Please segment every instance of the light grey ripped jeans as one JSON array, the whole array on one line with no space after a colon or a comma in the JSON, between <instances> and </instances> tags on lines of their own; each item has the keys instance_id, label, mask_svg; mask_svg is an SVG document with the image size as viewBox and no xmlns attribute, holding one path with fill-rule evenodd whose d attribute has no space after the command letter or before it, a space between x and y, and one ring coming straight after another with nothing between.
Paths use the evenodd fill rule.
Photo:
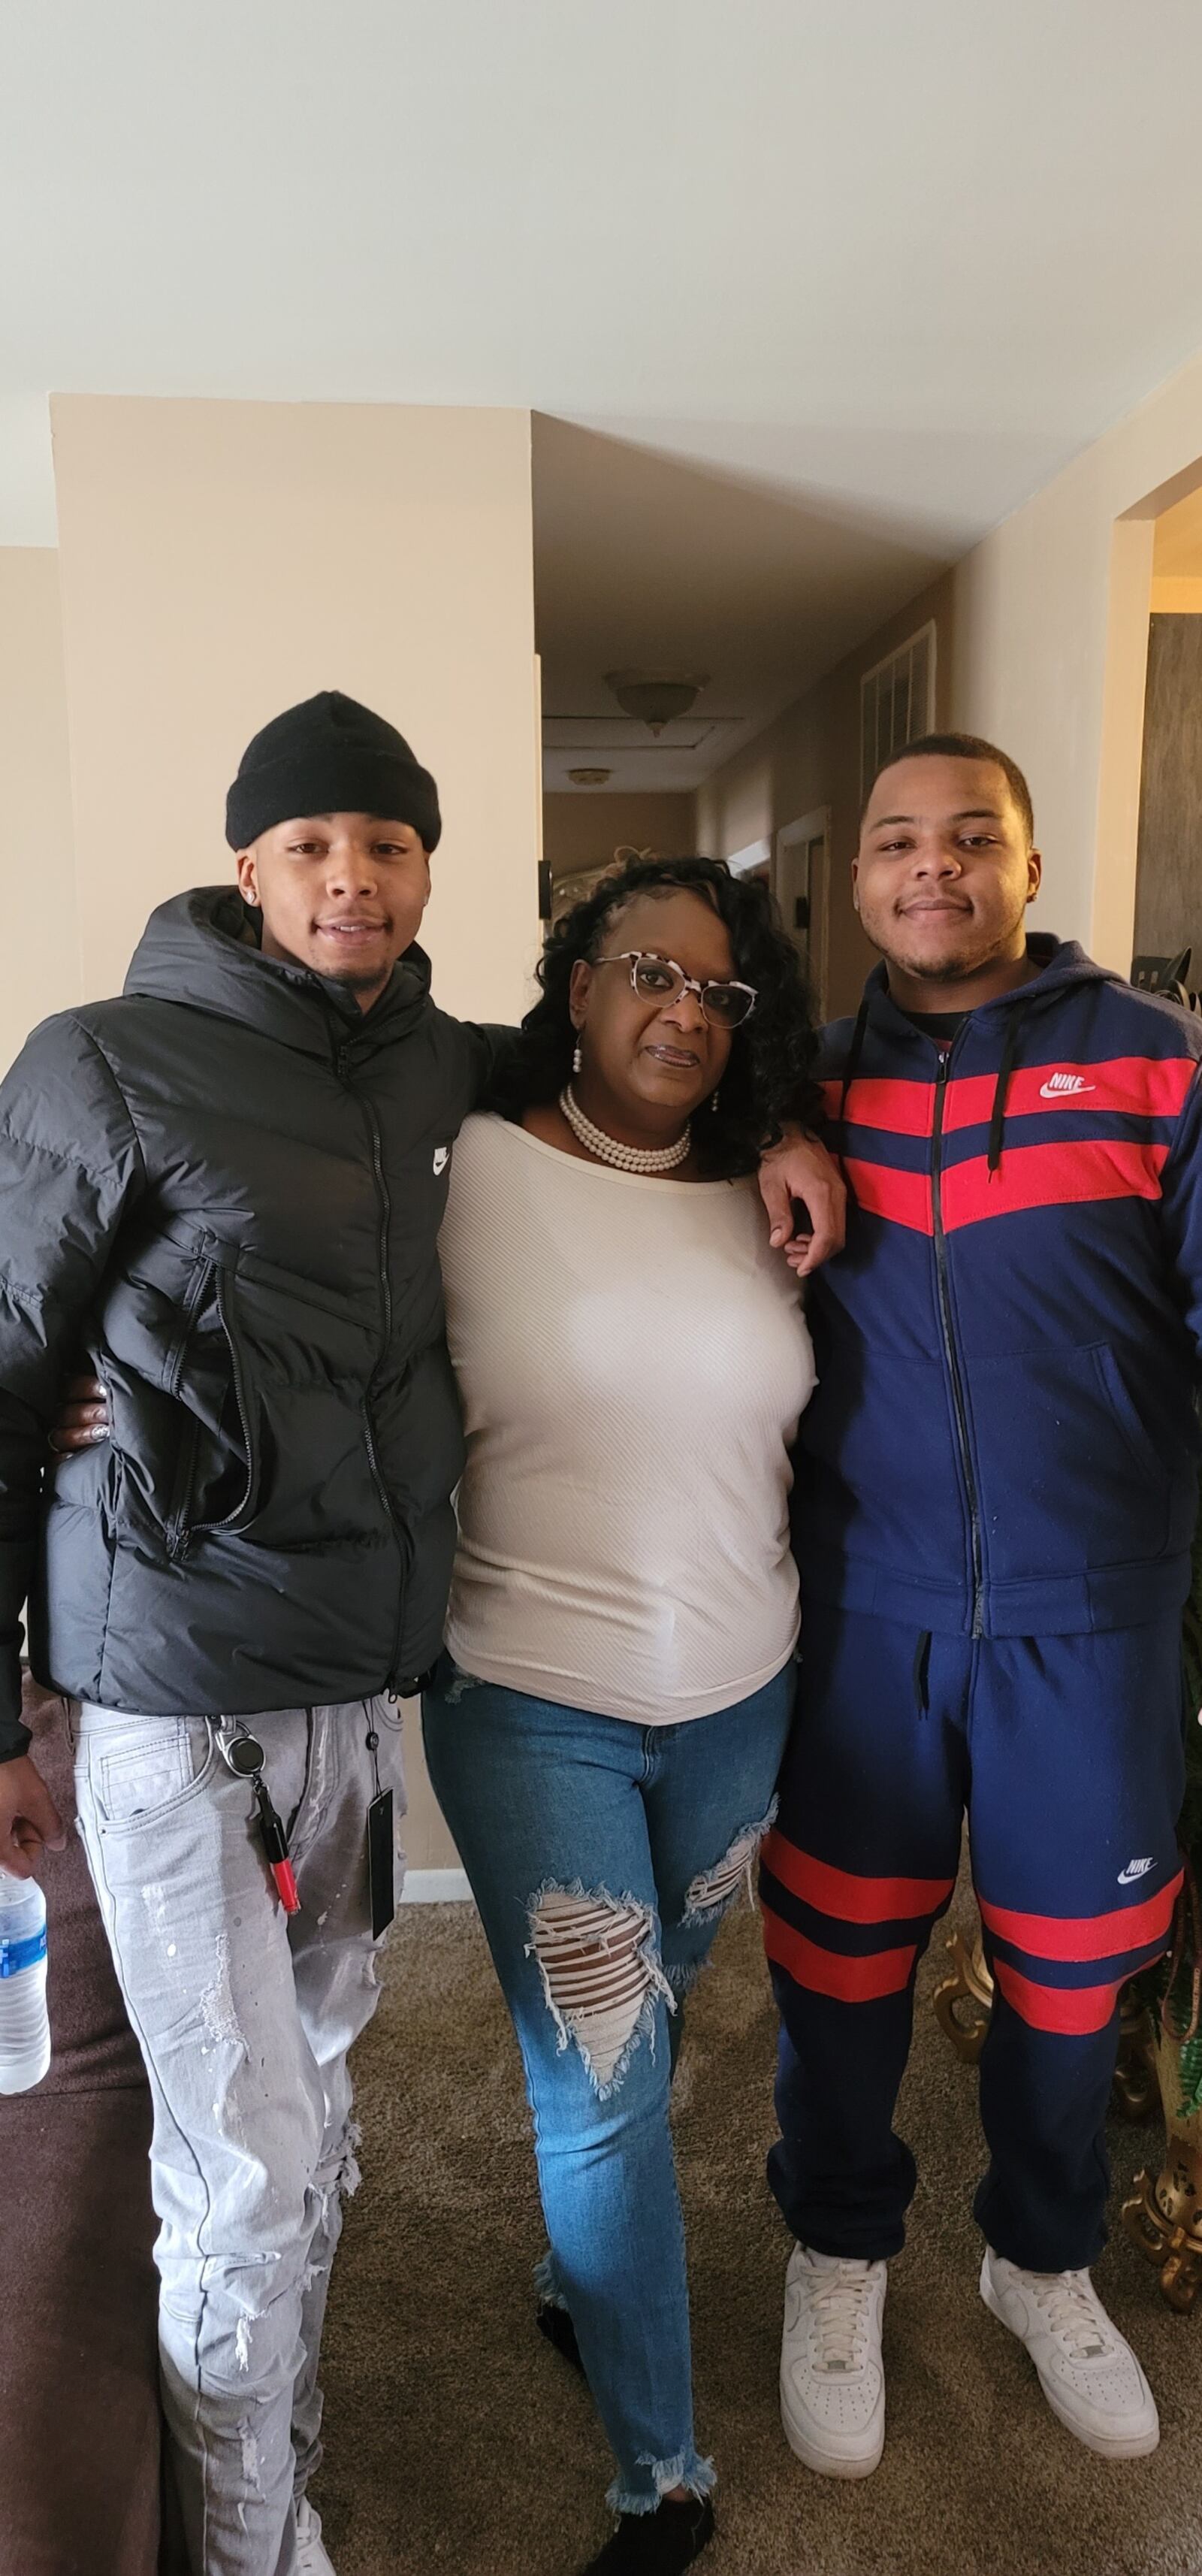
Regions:
<instances>
[{"instance_id":1,"label":"light grey ripped jeans","mask_svg":"<svg viewBox=\"0 0 1202 2576\"><path fill-rule=\"evenodd\" d=\"M113 1957L153 2093L152 2192L159 2221L160 2370L192 2576L291 2576L296 2564L296 2505L320 2456L318 2357L331 2265L341 2229L341 2197L357 2183L347 2054L378 2000L367 1879L367 1808L376 1784L367 1733L377 1733L380 1781L403 1813L400 1706L380 1698L246 1719L266 1750L265 1775L276 1808L288 1824L302 1911L288 1919L267 1872L248 1783L231 1775L216 1746L216 1721L81 1709L76 1763L79 1819Z\"/></svg>"}]
</instances>

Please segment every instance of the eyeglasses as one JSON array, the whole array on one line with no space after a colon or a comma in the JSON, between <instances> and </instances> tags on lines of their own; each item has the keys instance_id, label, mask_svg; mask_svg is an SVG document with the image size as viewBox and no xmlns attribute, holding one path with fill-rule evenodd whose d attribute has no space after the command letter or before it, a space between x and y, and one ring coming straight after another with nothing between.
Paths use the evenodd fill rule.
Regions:
<instances>
[{"instance_id":1,"label":"eyeglasses","mask_svg":"<svg viewBox=\"0 0 1202 2576\"><path fill-rule=\"evenodd\" d=\"M703 983L685 974L677 962L650 952L623 952L615 956L597 958L594 964L619 963L629 966L631 987L640 999L665 1007L677 1002L686 990L696 996L704 1018L712 1026L730 1031L744 1023L753 1014L758 990L742 981L707 981Z\"/></svg>"}]
</instances>

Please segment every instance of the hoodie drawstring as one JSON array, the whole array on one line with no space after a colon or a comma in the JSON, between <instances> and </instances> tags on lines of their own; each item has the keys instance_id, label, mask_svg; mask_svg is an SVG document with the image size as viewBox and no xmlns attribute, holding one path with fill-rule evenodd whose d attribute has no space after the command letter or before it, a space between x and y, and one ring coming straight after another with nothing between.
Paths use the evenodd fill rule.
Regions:
<instances>
[{"instance_id":1,"label":"hoodie drawstring","mask_svg":"<svg viewBox=\"0 0 1202 2576\"><path fill-rule=\"evenodd\" d=\"M987 1168L991 1179L999 1171L1002 1153L1008 1089L1013 1070L1023 1023L1028 1005L1018 1001L1009 1013L995 1088L988 1135Z\"/></svg>"},{"instance_id":2,"label":"hoodie drawstring","mask_svg":"<svg viewBox=\"0 0 1202 2576\"><path fill-rule=\"evenodd\" d=\"M1019 999L1009 1011L995 1087L988 1134L987 1168L991 1178L999 1171L1002 1154L1008 1092L1029 1003ZM841 1130L845 1127L849 1094L857 1073L864 1047L871 1004L871 993L867 991L859 1008L842 1077L838 1115ZM841 1142L839 1160L843 1159L844 1148Z\"/></svg>"}]
</instances>

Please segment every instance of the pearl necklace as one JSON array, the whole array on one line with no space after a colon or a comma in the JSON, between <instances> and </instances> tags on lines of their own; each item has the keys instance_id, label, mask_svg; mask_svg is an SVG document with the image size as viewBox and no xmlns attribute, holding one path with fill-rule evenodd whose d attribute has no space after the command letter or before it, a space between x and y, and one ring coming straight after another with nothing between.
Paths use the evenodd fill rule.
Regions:
<instances>
[{"instance_id":1,"label":"pearl necklace","mask_svg":"<svg viewBox=\"0 0 1202 2576\"><path fill-rule=\"evenodd\" d=\"M624 1171L649 1176L667 1174L680 1166L689 1155L692 1123L686 1123L682 1136L671 1146L659 1149L640 1149L625 1145L598 1128L581 1110L569 1083L560 1094L559 1106L574 1136L595 1159Z\"/></svg>"}]
</instances>

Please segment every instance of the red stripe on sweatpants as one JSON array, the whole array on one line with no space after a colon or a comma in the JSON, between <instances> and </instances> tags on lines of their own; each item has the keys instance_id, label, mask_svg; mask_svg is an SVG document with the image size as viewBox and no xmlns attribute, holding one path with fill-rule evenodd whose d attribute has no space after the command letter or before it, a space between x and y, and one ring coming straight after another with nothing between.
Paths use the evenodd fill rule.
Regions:
<instances>
[{"instance_id":1,"label":"red stripe on sweatpants","mask_svg":"<svg viewBox=\"0 0 1202 2576\"><path fill-rule=\"evenodd\" d=\"M1184 1877L1180 1869L1172 1881L1143 1902L1085 1918L1059 1918L994 1906L978 1895L979 1910L986 1928L1036 1958L1065 1962L1079 1962L1108 1958L1143 1949L1157 1939L1167 1942L1175 1901Z\"/></svg>"},{"instance_id":2,"label":"red stripe on sweatpants","mask_svg":"<svg viewBox=\"0 0 1202 2576\"><path fill-rule=\"evenodd\" d=\"M1090 2035L1104 2028L1112 2017L1123 1980L1077 1989L1064 1989L1040 1985L1020 1974L1003 1960L993 1961L993 1975L1002 1994L1021 2019L1031 2028L1056 2035Z\"/></svg>"},{"instance_id":3,"label":"red stripe on sweatpants","mask_svg":"<svg viewBox=\"0 0 1202 2576\"><path fill-rule=\"evenodd\" d=\"M764 1942L768 1959L785 1970L799 1987L845 2003L866 2002L905 1990L917 1956L915 1943L858 1958L830 1951L802 1935L765 1905L763 1909Z\"/></svg>"},{"instance_id":4,"label":"red stripe on sweatpants","mask_svg":"<svg viewBox=\"0 0 1202 2576\"><path fill-rule=\"evenodd\" d=\"M941 1185L944 1226L950 1231L991 1218L1039 1207L1133 1198L1154 1200L1162 1196L1160 1175L1170 1149L1165 1144L1136 1144L1111 1138L1023 1146L1005 1145L998 1168L990 1174L985 1155L946 1167Z\"/></svg>"},{"instance_id":5,"label":"red stripe on sweatpants","mask_svg":"<svg viewBox=\"0 0 1202 2576\"><path fill-rule=\"evenodd\" d=\"M863 1925L935 1914L953 1892L953 1877L934 1879L897 1876L871 1876L848 1872L820 1860L790 1842L778 1828L772 1828L762 1844L761 1861L786 1888L816 1910L841 1921Z\"/></svg>"},{"instance_id":6,"label":"red stripe on sweatpants","mask_svg":"<svg viewBox=\"0 0 1202 2576\"><path fill-rule=\"evenodd\" d=\"M843 1170L856 1202L866 1212L881 1216L906 1228L930 1236L933 1232L932 1192L929 1174L908 1172L847 1156L843 1160Z\"/></svg>"}]
</instances>

